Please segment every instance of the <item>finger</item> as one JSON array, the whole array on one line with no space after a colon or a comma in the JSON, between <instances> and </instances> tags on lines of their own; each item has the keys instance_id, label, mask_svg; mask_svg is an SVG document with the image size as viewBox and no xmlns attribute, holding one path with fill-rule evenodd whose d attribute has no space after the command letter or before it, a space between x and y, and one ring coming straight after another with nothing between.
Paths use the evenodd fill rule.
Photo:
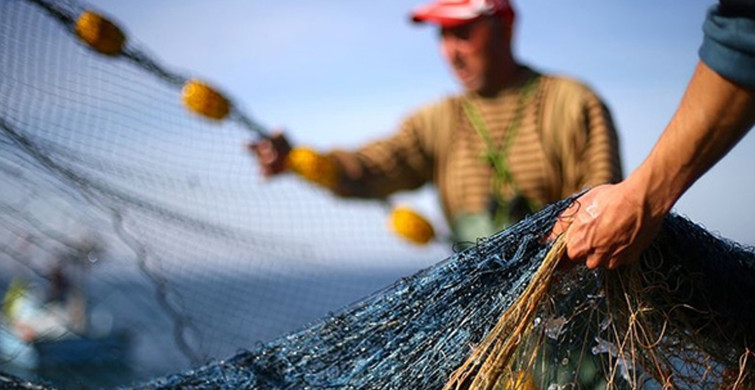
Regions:
<instances>
[{"instance_id":1,"label":"finger","mask_svg":"<svg viewBox=\"0 0 755 390\"><path fill-rule=\"evenodd\" d=\"M262 140L251 142L247 144L247 148L251 151L257 154L258 154L266 149L270 149L271 148L270 141L266 139L262 139Z\"/></svg>"},{"instance_id":2,"label":"finger","mask_svg":"<svg viewBox=\"0 0 755 390\"><path fill-rule=\"evenodd\" d=\"M267 148L263 149L265 163L270 164L275 164L278 159L279 154L277 150L271 147Z\"/></svg>"},{"instance_id":3,"label":"finger","mask_svg":"<svg viewBox=\"0 0 755 390\"><path fill-rule=\"evenodd\" d=\"M555 223L548 236L548 240L551 241L561 235L565 233L573 222L573 218L569 217L558 217Z\"/></svg>"},{"instance_id":4,"label":"finger","mask_svg":"<svg viewBox=\"0 0 755 390\"><path fill-rule=\"evenodd\" d=\"M605 252L601 252L597 253L594 252L586 256L585 265L590 269L594 269L600 267L601 265L608 264L610 257L609 253Z\"/></svg>"},{"instance_id":5,"label":"finger","mask_svg":"<svg viewBox=\"0 0 755 390\"><path fill-rule=\"evenodd\" d=\"M578 213L581 208L581 198L579 198L575 200L559 215L559 218L568 218L573 217Z\"/></svg>"},{"instance_id":6,"label":"finger","mask_svg":"<svg viewBox=\"0 0 755 390\"><path fill-rule=\"evenodd\" d=\"M260 143L256 146L255 151L261 164L272 164L278 157L278 153L276 149L272 147L272 145L268 142L264 143Z\"/></svg>"},{"instance_id":7,"label":"finger","mask_svg":"<svg viewBox=\"0 0 755 390\"><path fill-rule=\"evenodd\" d=\"M566 253L569 260L576 262L583 260L587 254L588 247L585 243L584 234L580 235L579 229L579 225L570 225L570 228L565 233L565 237Z\"/></svg>"},{"instance_id":8,"label":"finger","mask_svg":"<svg viewBox=\"0 0 755 390\"><path fill-rule=\"evenodd\" d=\"M546 237L546 241L549 242L555 240L559 236L565 233L569 228L574 221L574 215L575 211L571 209L576 205L573 203L569 207L560 214L557 218L552 229Z\"/></svg>"}]
</instances>

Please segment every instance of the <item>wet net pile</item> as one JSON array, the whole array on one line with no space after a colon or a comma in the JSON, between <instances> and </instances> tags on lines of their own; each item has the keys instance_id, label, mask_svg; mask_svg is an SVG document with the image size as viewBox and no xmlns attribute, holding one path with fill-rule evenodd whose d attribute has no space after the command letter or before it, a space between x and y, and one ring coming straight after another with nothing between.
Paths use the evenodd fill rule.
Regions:
<instances>
[{"instance_id":1,"label":"wet net pile","mask_svg":"<svg viewBox=\"0 0 755 390\"><path fill-rule=\"evenodd\" d=\"M383 224L364 225L364 219L383 220L385 211L380 207L334 199L322 191L293 177L263 184L242 145L260 128L237 107L200 84L188 84L208 99L186 103L215 121L188 112L179 100L190 79L165 68L133 44L90 15L88 23L106 32L106 39L85 44L87 34L77 29L85 8L67 1L7 0L0 4L0 260L4 291L1 353L0 385L13 388L72 387L315 389L662 389L752 388L755 335L755 255L752 250L716 237L683 218L672 215L638 265L614 271L557 268L561 245L543 240L569 200L554 204L532 217L416 274L407 268L378 275L380 268L366 266L401 256L414 266L447 256L444 248L419 250L386 233ZM130 357L124 367L119 347L99 351L99 362L19 368L11 365L27 352L19 346L40 325L20 326L22 295L29 301L35 283L50 287L41 302L79 295L86 312L79 336L60 335L58 342L84 335L97 341L124 330Z\"/></svg>"},{"instance_id":2,"label":"wet net pile","mask_svg":"<svg viewBox=\"0 0 755 390\"><path fill-rule=\"evenodd\" d=\"M403 280L352 307L324 319L305 330L283 337L262 347L189 372L158 379L138 388L151 389L207 388L304 389L342 388L347 389L662 389L752 388L753 366L751 349L755 332L755 304L742 298L755 292L755 255L731 242L722 241L686 219L676 216L668 217L660 235L642 257L640 265L614 272L581 270L555 271L562 248L541 241L567 201L550 206L536 216L481 242L475 247Z\"/></svg>"}]
</instances>

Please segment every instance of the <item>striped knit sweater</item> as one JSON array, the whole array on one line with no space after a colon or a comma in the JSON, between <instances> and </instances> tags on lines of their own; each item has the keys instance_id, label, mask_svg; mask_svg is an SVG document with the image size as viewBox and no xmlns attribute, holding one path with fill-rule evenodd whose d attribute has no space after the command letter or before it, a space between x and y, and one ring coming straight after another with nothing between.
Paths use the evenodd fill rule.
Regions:
<instances>
[{"instance_id":1,"label":"striped knit sweater","mask_svg":"<svg viewBox=\"0 0 755 390\"><path fill-rule=\"evenodd\" d=\"M341 196L383 198L397 191L417 188L428 182L434 183L439 190L444 212L452 227L455 217L464 214L484 213L490 210L494 174L491 163L484 158L487 145L464 111L463 103L465 99L473 105L486 125L494 145L502 145L519 105L522 87L526 81L536 77L537 83L521 113L519 125L506 152L507 164L514 182L501 184L500 194L511 200L517 193L537 209L588 187L621 180L622 174L617 135L608 110L598 97L585 85L567 78L539 74L527 69L528 75L519 82L491 97L483 97L473 93L449 97L423 108L409 116L402 124L399 131L391 137L373 142L355 151L334 150L328 155L341 167L342 179L335 192Z\"/></svg>"}]
</instances>

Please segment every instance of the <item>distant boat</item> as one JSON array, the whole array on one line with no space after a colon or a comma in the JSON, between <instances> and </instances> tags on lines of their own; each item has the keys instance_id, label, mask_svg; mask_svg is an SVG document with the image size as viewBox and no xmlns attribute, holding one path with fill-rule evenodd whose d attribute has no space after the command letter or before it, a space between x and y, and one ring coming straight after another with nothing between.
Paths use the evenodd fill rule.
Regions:
<instances>
[{"instance_id":1,"label":"distant boat","mask_svg":"<svg viewBox=\"0 0 755 390\"><path fill-rule=\"evenodd\" d=\"M82 336L62 338L57 340L25 341L9 329L4 327L0 332L0 360L3 366L11 365L28 370L35 370L54 367L74 365L99 364L125 364L129 359L129 353L131 341L129 333L125 332L117 332L104 336L94 337Z\"/></svg>"},{"instance_id":2,"label":"distant boat","mask_svg":"<svg viewBox=\"0 0 755 390\"><path fill-rule=\"evenodd\" d=\"M131 343L130 334L126 331L84 329L84 331L74 331L74 321L64 306L56 304L43 304L22 284L11 284L3 301L3 314L0 318L0 367L5 368L9 366L25 370L37 370L62 366L73 366L95 364L123 364L128 363Z\"/></svg>"}]
</instances>

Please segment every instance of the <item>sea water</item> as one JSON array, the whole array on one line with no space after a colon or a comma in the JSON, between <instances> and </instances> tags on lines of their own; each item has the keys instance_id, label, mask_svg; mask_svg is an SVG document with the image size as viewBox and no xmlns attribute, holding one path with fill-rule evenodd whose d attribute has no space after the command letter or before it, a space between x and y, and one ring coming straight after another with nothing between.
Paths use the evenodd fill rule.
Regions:
<instances>
[{"instance_id":1,"label":"sea water","mask_svg":"<svg viewBox=\"0 0 755 390\"><path fill-rule=\"evenodd\" d=\"M276 338L306 327L310 323L350 305L414 271L403 269L382 269L378 271L344 271L287 277L283 275L226 274L222 277L181 276L168 278L165 284L167 293L161 291L155 282L136 272L101 279L91 278L87 284L91 328L97 332L127 330L131 336L130 360L119 364L48 367L37 370L24 370L6 362L0 364L0 370L40 383L45 383L63 389L89 389L127 386L170 374L185 371L209 362L229 358L241 350L254 349ZM161 295L168 306L161 304ZM8 281L1 286L4 292Z\"/></svg>"}]
</instances>

